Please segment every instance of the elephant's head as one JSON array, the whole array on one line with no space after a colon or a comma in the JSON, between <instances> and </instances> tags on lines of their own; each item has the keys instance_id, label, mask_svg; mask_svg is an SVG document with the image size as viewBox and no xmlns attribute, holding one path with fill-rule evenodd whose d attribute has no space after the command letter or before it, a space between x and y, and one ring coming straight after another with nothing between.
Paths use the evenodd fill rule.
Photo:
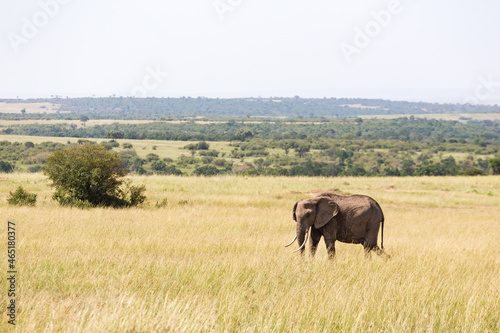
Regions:
<instances>
[{"instance_id":1,"label":"elephant's head","mask_svg":"<svg viewBox=\"0 0 500 333\"><path fill-rule=\"evenodd\" d=\"M293 219L297 222L295 239L289 244L287 246L291 245L297 238L299 244L302 244L298 250L304 251L303 249L306 242L307 242L307 237L304 241L305 236L308 232L310 227L313 226L318 229L322 227L329 222L332 218L338 214L338 205L329 197L320 197L322 196L309 199L301 200L295 203L293 210Z\"/></svg>"}]
</instances>

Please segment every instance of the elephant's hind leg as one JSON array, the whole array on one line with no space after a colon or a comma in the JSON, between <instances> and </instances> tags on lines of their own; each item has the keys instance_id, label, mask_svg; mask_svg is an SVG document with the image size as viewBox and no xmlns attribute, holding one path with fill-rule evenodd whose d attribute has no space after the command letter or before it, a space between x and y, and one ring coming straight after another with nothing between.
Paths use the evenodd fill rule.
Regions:
<instances>
[{"instance_id":1,"label":"elephant's hind leg","mask_svg":"<svg viewBox=\"0 0 500 333\"><path fill-rule=\"evenodd\" d=\"M367 258L370 257L370 253L373 251L379 256L384 254L384 250L379 248L376 244L374 245L367 242L364 242L363 245L365 251L365 255Z\"/></svg>"}]
</instances>

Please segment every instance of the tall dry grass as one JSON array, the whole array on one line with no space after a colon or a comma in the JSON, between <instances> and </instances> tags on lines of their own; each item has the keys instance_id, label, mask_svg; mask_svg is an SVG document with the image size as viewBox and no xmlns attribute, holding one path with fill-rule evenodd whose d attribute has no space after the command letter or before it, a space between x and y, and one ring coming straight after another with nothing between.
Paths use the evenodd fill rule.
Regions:
<instances>
[{"instance_id":1,"label":"tall dry grass","mask_svg":"<svg viewBox=\"0 0 500 333\"><path fill-rule=\"evenodd\" d=\"M120 210L104 209L83 210L59 207L50 200L51 190L41 175L20 174L3 176L0 182L0 210L3 221L1 253L6 253L6 219L15 220L18 230L19 306L17 331L22 332L151 332L155 331L192 332L214 331L219 332L424 332L499 332L500 253L498 237L500 233L500 177L414 178L255 178L229 177L200 178L164 177L133 177L133 182L146 184L148 200L146 207ZM322 240L315 259L301 258L283 247L294 235L295 225L291 218L291 209L296 200L307 197L316 191L336 188L345 193L368 194L380 202L386 216L384 244L392 259L386 260L374 255L366 261L361 245L337 244L337 257L329 262ZM36 208L17 208L6 205L6 196L20 184L28 191L39 193L39 202ZM11 329L7 323L5 297L1 297L2 318L0 331ZM168 203L164 209L153 206L166 198ZM5 296L6 280L1 278L0 289ZM6 254L2 263L2 271L6 273Z\"/></svg>"}]
</instances>

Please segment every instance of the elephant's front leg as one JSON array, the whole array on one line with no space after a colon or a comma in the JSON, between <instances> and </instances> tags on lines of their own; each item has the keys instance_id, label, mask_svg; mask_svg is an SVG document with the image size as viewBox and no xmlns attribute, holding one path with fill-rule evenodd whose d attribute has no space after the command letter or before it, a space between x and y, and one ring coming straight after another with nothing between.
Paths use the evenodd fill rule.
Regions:
<instances>
[{"instance_id":1,"label":"elephant's front leg","mask_svg":"<svg viewBox=\"0 0 500 333\"><path fill-rule=\"evenodd\" d=\"M326 231L324 235L323 235L325 238L326 250L328 253L328 259L333 259L334 256L335 258L335 237L331 234L333 233L326 233Z\"/></svg>"},{"instance_id":2,"label":"elephant's front leg","mask_svg":"<svg viewBox=\"0 0 500 333\"><path fill-rule=\"evenodd\" d=\"M333 238L327 237L325 234L325 242L328 255L329 259L333 259L335 255L335 238Z\"/></svg>"},{"instance_id":3,"label":"elephant's front leg","mask_svg":"<svg viewBox=\"0 0 500 333\"><path fill-rule=\"evenodd\" d=\"M317 246L322 236L321 231L313 227L311 227L311 238L310 249L311 255L313 258L315 254L317 249Z\"/></svg>"},{"instance_id":4,"label":"elephant's front leg","mask_svg":"<svg viewBox=\"0 0 500 333\"><path fill-rule=\"evenodd\" d=\"M337 225L334 223L329 223L324 227L323 228L323 234L329 259L333 259L335 255L335 244L337 233Z\"/></svg>"}]
</instances>

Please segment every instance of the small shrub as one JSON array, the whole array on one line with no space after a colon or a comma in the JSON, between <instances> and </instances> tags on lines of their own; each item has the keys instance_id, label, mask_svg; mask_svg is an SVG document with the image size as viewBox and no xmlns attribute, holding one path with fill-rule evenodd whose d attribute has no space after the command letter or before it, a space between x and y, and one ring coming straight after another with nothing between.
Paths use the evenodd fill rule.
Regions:
<instances>
[{"instance_id":1,"label":"small shrub","mask_svg":"<svg viewBox=\"0 0 500 333\"><path fill-rule=\"evenodd\" d=\"M36 203L37 196L36 194L32 194L25 191L22 186L19 186L16 190L15 192L9 192L9 197L7 198L7 202L11 205L26 206L24 205L34 206Z\"/></svg>"},{"instance_id":2,"label":"small shrub","mask_svg":"<svg viewBox=\"0 0 500 333\"><path fill-rule=\"evenodd\" d=\"M148 162L154 161L158 161L159 160L159 156L158 155L153 153L148 153L150 154L147 154L146 158Z\"/></svg>"},{"instance_id":3,"label":"small shrub","mask_svg":"<svg viewBox=\"0 0 500 333\"><path fill-rule=\"evenodd\" d=\"M119 143L115 141L110 141L108 142L102 142L101 145L107 149L105 150L113 150L111 149L115 148L119 147Z\"/></svg>"},{"instance_id":4,"label":"small shrub","mask_svg":"<svg viewBox=\"0 0 500 333\"><path fill-rule=\"evenodd\" d=\"M232 163L226 160L221 158L222 159L216 159L211 163L214 164L215 166L222 167L227 167L232 165Z\"/></svg>"},{"instance_id":5,"label":"small shrub","mask_svg":"<svg viewBox=\"0 0 500 333\"><path fill-rule=\"evenodd\" d=\"M4 161L0 161L0 172L9 173L13 172L14 168L13 164Z\"/></svg>"},{"instance_id":6,"label":"small shrub","mask_svg":"<svg viewBox=\"0 0 500 333\"><path fill-rule=\"evenodd\" d=\"M39 165L33 165L28 168L28 172L33 173L39 172L43 170L43 167Z\"/></svg>"},{"instance_id":7,"label":"small shrub","mask_svg":"<svg viewBox=\"0 0 500 333\"><path fill-rule=\"evenodd\" d=\"M140 175L147 175L148 173L146 169L145 169L141 166L140 166L136 169L136 173Z\"/></svg>"},{"instance_id":8,"label":"small shrub","mask_svg":"<svg viewBox=\"0 0 500 333\"><path fill-rule=\"evenodd\" d=\"M123 206L133 207L137 206L141 204L145 201L146 197L143 193L144 193L146 189L145 185L132 186L130 182L125 182L125 189L121 190L121 198L126 204L118 206Z\"/></svg>"},{"instance_id":9,"label":"small shrub","mask_svg":"<svg viewBox=\"0 0 500 333\"><path fill-rule=\"evenodd\" d=\"M464 174L468 176L473 176L484 175L484 173L481 169L473 167L471 167L464 170Z\"/></svg>"},{"instance_id":10,"label":"small shrub","mask_svg":"<svg viewBox=\"0 0 500 333\"><path fill-rule=\"evenodd\" d=\"M184 149L193 150L191 151L200 150L208 150L209 148L209 144L204 141L201 141L201 142L190 144L185 146Z\"/></svg>"},{"instance_id":11,"label":"small shrub","mask_svg":"<svg viewBox=\"0 0 500 333\"><path fill-rule=\"evenodd\" d=\"M164 208L168 205L168 201L166 197L165 199L164 199L160 202L156 202L155 207L156 208Z\"/></svg>"},{"instance_id":12,"label":"small shrub","mask_svg":"<svg viewBox=\"0 0 500 333\"><path fill-rule=\"evenodd\" d=\"M176 168L172 165L168 165L163 161L159 160L159 161L152 162L151 167L154 172L158 174L173 175L182 175L182 171Z\"/></svg>"},{"instance_id":13,"label":"small shrub","mask_svg":"<svg viewBox=\"0 0 500 333\"><path fill-rule=\"evenodd\" d=\"M213 150L206 150L202 151L199 151L198 155L199 154L201 156L205 156L218 157L220 153L219 151Z\"/></svg>"},{"instance_id":14,"label":"small shrub","mask_svg":"<svg viewBox=\"0 0 500 333\"><path fill-rule=\"evenodd\" d=\"M216 167L212 165L204 165L199 167L198 167L194 170L193 175L200 176L212 176L217 175L221 173L219 169Z\"/></svg>"},{"instance_id":15,"label":"small shrub","mask_svg":"<svg viewBox=\"0 0 500 333\"><path fill-rule=\"evenodd\" d=\"M207 156L203 156L201 159L202 163L205 164L211 164L213 162L214 158L215 157Z\"/></svg>"}]
</instances>

